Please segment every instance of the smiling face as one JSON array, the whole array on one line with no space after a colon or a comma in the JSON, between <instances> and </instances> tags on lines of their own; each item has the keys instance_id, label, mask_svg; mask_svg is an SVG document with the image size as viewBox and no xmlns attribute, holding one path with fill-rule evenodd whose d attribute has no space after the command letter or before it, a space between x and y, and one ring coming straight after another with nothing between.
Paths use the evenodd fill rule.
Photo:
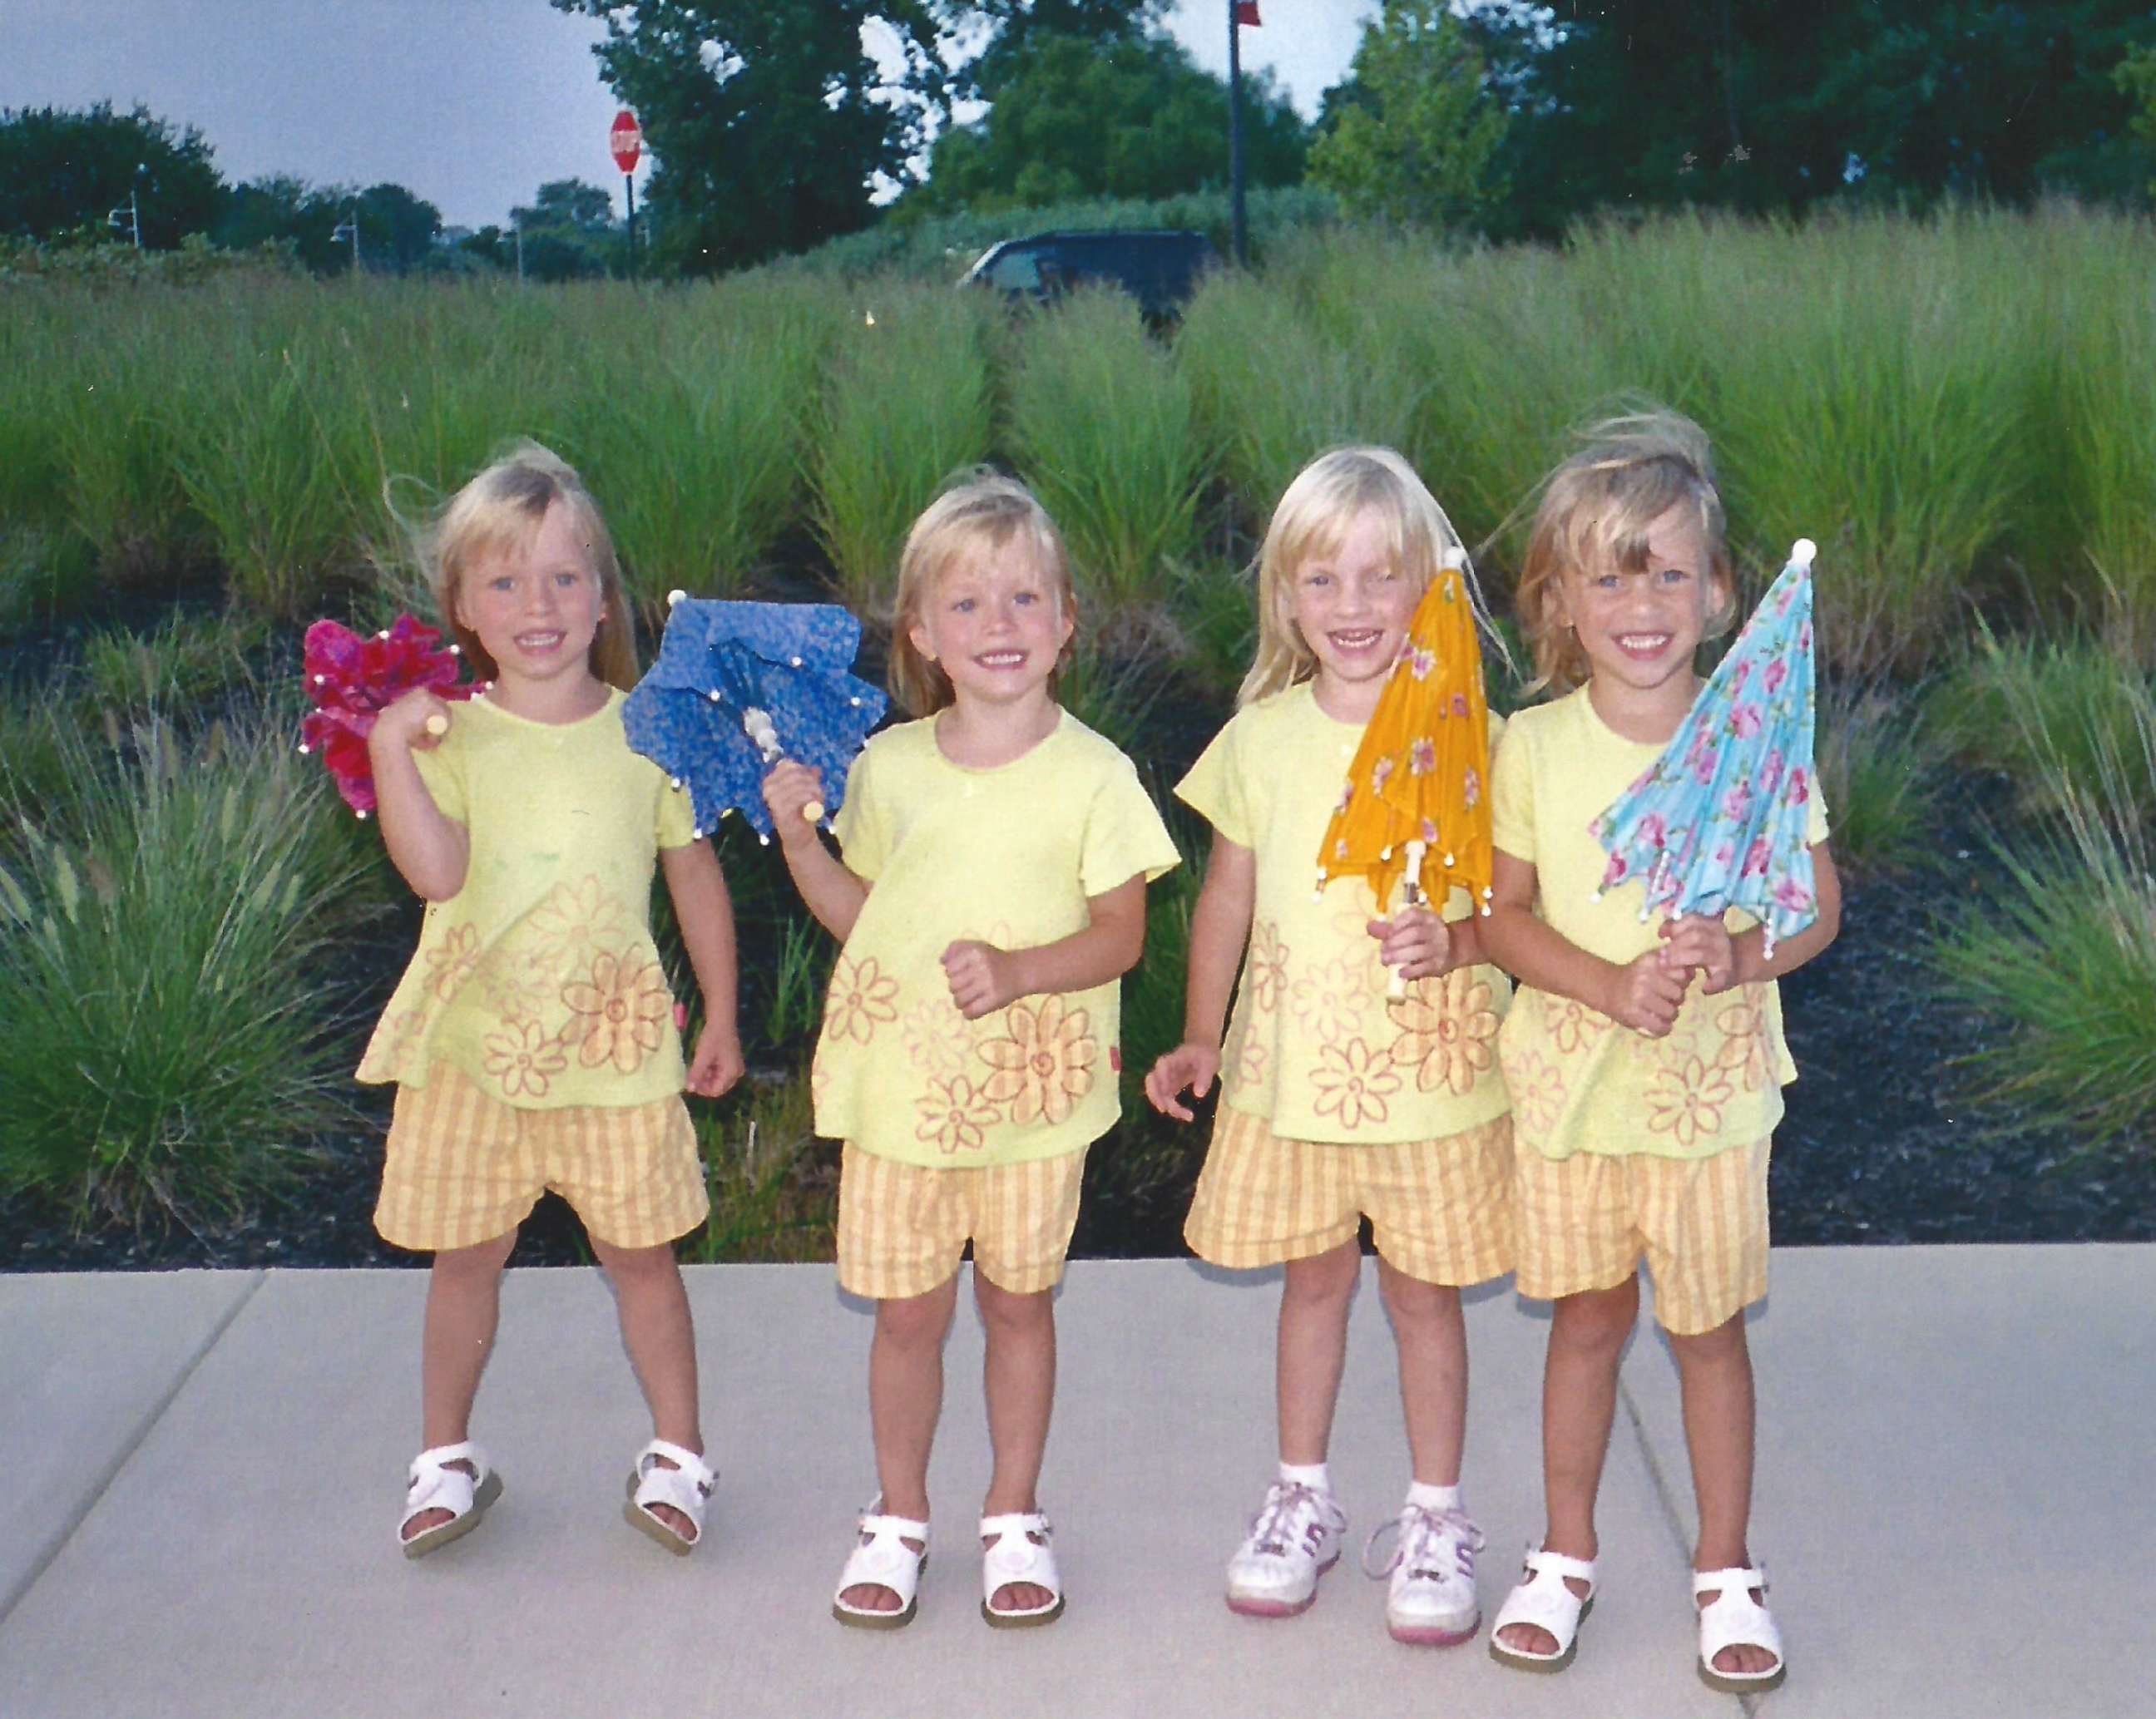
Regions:
<instances>
[{"instance_id":1,"label":"smiling face","mask_svg":"<svg viewBox=\"0 0 2156 1719\"><path fill-rule=\"evenodd\" d=\"M908 638L922 657L939 666L952 682L955 702L1007 706L1046 696L1047 684L1075 628L1075 618L1065 611L1055 579L1039 553L1021 534L1000 545L985 540L965 549L930 584L908 626Z\"/></svg>"},{"instance_id":2,"label":"smiling face","mask_svg":"<svg viewBox=\"0 0 2156 1719\"><path fill-rule=\"evenodd\" d=\"M459 581L454 608L457 620L474 634L497 665L498 679L513 689L521 684L536 685L591 676L589 654L604 611L604 593L571 509L558 500L549 505L536 534L524 549L477 557Z\"/></svg>"},{"instance_id":3,"label":"smiling face","mask_svg":"<svg viewBox=\"0 0 2156 1719\"><path fill-rule=\"evenodd\" d=\"M1386 521L1373 511L1358 514L1332 553L1310 555L1295 571L1284 597L1289 620L1317 661L1317 695L1321 705L1342 719L1367 718L1403 645L1419 593L1395 557Z\"/></svg>"},{"instance_id":4,"label":"smiling face","mask_svg":"<svg viewBox=\"0 0 2156 1719\"><path fill-rule=\"evenodd\" d=\"M1636 701L1681 694L1687 705L1692 694L1695 654L1712 615L1727 606L1731 593L1714 568L1696 508L1671 506L1648 526L1645 565L1630 572L1606 565L1573 569L1563 582L1564 618L1574 629L1594 680L1604 691Z\"/></svg>"}]
</instances>

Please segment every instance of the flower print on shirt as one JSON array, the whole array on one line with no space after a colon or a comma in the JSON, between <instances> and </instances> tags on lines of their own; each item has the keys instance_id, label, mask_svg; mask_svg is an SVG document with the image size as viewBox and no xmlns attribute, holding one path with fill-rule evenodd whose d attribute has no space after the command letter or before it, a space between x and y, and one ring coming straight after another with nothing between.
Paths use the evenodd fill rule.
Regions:
<instances>
[{"instance_id":1,"label":"flower print on shirt","mask_svg":"<svg viewBox=\"0 0 2156 1719\"><path fill-rule=\"evenodd\" d=\"M641 962L603 952L594 956L588 979L564 985L561 997L573 1017L562 1035L564 1042L578 1044L579 1065L592 1069L609 1064L624 1074L634 1073L647 1055L659 1049L673 1002L663 971L656 962Z\"/></svg>"},{"instance_id":2,"label":"flower print on shirt","mask_svg":"<svg viewBox=\"0 0 2156 1719\"><path fill-rule=\"evenodd\" d=\"M1069 1009L1063 996L1050 994L1033 1008L1020 1001L1005 1012L1008 1036L982 1040L977 1054L996 1070L981 1087L982 1096L994 1104L1009 1104L1014 1121L1024 1125L1042 1117L1055 1124L1070 1116L1075 1101L1091 1090L1100 1053L1085 1008Z\"/></svg>"},{"instance_id":3,"label":"flower print on shirt","mask_svg":"<svg viewBox=\"0 0 2156 1719\"><path fill-rule=\"evenodd\" d=\"M875 958L870 956L855 963L841 953L835 964L825 1015L825 1033L831 1039L850 1039L856 1044L867 1044L879 1024L896 1021L898 1013L894 1001L900 989L897 980L882 972Z\"/></svg>"},{"instance_id":4,"label":"flower print on shirt","mask_svg":"<svg viewBox=\"0 0 2156 1719\"><path fill-rule=\"evenodd\" d=\"M1500 1024L1491 987L1471 968L1459 968L1437 980L1419 980L1406 996L1389 1001L1386 1013L1399 1031L1388 1052L1395 1066L1413 1073L1417 1090L1427 1093L1442 1089L1465 1096L1494 1060L1494 1040Z\"/></svg>"},{"instance_id":5,"label":"flower print on shirt","mask_svg":"<svg viewBox=\"0 0 2156 1719\"><path fill-rule=\"evenodd\" d=\"M1311 1077L1318 1091L1315 1109L1318 1115L1337 1116L1342 1127L1352 1131L1367 1121L1381 1124L1388 1118L1390 1098L1400 1090L1400 1078L1387 1054L1373 1052L1359 1036L1342 1045L1327 1044L1321 1049L1321 1065Z\"/></svg>"}]
</instances>

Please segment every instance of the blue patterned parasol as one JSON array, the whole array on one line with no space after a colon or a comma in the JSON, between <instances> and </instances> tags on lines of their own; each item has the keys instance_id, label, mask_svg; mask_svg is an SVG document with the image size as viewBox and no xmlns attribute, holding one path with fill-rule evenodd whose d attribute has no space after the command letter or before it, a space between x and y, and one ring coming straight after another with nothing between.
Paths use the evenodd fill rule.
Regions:
<instances>
[{"instance_id":1,"label":"blue patterned parasol","mask_svg":"<svg viewBox=\"0 0 2156 1719\"><path fill-rule=\"evenodd\" d=\"M741 812L766 841L774 831L760 788L771 764L785 756L819 770L834 811L853 759L887 707L885 695L850 672L862 630L857 619L842 606L696 599L675 591L658 659L624 704L623 718L630 745L690 793L698 834L710 834L728 810Z\"/></svg>"},{"instance_id":2,"label":"blue patterned parasol","mask_svg":"<svg viewBox=\"0 0 2156 1719\"><path fill-rule=\"evenodd\" d=\"M1816 916L1814 861L1808 837L1810 799L1815 793L1815 674L1811 540L1799 539L1786 564L1656 763L1589 827L1611 857L1597 893L1636 880L1644 881L1643 921L1658 909L1671 917L1697 914L1718 917L1728 908L1742 909L1762 922L1766 951L1811 924Z\"/></svg>"}]
</instances>

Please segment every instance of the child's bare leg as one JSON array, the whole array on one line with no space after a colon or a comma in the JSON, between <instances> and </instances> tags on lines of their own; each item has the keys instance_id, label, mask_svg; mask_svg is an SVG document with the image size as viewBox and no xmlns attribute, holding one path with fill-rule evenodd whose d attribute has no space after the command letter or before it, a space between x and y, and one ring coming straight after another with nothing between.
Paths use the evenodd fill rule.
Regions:
<instances>
[{"instance_id":1,"label":"child's bare leg","mask_svg":"<svg viewBox=\"0 0 2156 1719\"><path fill-rule=\"evenodd\" d=\"M927 1467L943 1393L943 1350L955 1308L957 1280L956 1271L942 1285L918 1296L879 1300L870 1360L870 1395L872 1427L883 1513L917 1521L928 1521ZM901 1604L896 1593L878 1584L856 1584L839 1596L844 1604L859 1609L898 1610ZM904 1542L918 1552L922 1546L910 1538Z\"/></svg>"},{"instance_id":2,"label":"child's bare leg","mask_svg":"<svg viewBox=\"0 0 2156 1719\"><path fill-rule=\"evenodd\" d=\"M682 1278L670 1243L640 1248L619 1248L591 1234L592 1247L613 1290L624 1346L653 1418L654 1436L701 1455L697 1370L692 1319ZM651 1511L684 1539L694 1539L697 1530L686 1516L670 1505L656 1504ZM662 1467L675 1465L663 1457L654 1459Z\"/></svg>"},{"instance_id":3,"label":"child's bare leg","mask_svg":"<svg viewBox=\"0 0 2156 1719\"><path fill-rule=\"evenodd\" d=\"M991 1516L1038 1511L1037 1487L1051 1414L1056 1370L1056 1347L1052 1290L1018 1295L998 1287L975 1265L974 1286L985 1335L984 1387L994 1466L983 1512ZM999 1610L1030 1610L1053 1604L1055 1595L1034 1584L1014 1582L1000 1587L989 1602Z\"/></svg>"},{"instance_id":4,"label":"child's bare leg","mask_svg":"<svg viewBox=\"0 0 2156 1719\"><path fill-rule=\"evenodd\" d=\"M1353 1237L1332 1249L1286 1263L1278 1327L1276 1361L1280 1453L1283 1464L1301 1466L1326 1463L1333 1417L1344 1364L1347 1324L1362 1265L1358 1244Z\"/></svg>"},{"instance_id":5,"label":"child's bare leg","mask_svg":"<svg viewBox=\"0 0 2156 1719\"><path fill-rule=\"evenodd\" d=\"M1702 1571L1750 1567L1748 1532L1753 1467L1756 1415L1753 1381L1743 1316L1741 1312L1712 1330L1699 1335L1670 1337L1680 1369L1684 1418L1700 1524L1693 1568ZM1758 1645L1739 1644L1722 1650L1713 1662L1715 1670L1737 1675L1765 1673L1775 1665L1774 1655Z\"/></svg>"},{"instance_id":6,"label":"child's bare leg","mask_svg":"<svg viewBox=\"0 0 2156 1719\"><path fill-rule=\"evenodd\" d=\"M1378 1283L1394 1329L1399 1357L1401 1390L1414 1480L1429 1485L1452 1487L1460 1482L1465 1435L1468 1378L1467 1347L1460 1291L1455 1287L1426 1283L1394 1268L1379 1257Z\"/></svg>"},{"instance_id":7,"label":"child's bare leg","mask_svg":"<svg viewBox=\"0 0 2156 1719\"><path fill-rule=\"evenodd\" d=\"M1625 1347L1637 1321L1639 1291L1636 1274L1615 1288L1563 1297L1555 1301L1545 1370L1543 1425L1548 1525L1543 1542L1547 1549L1583 1560L1593 1560L1599 1547L1594 1524L1595 1504L1614 1419L1619 1368ZM1531 1624L1515 1624L1501 1633L1507 1645L1534 1655L1554 1654L1558 1645L1548 1632ZM1584 1584L1567 1577L1568 1586L1584 1597Z\"/></svg>"},{"instance_id":8,"label":"child's bare leg","mask_svg":"<svg viewBox=\"0 0 2156 1719\"><path fill-rule=\"evenodd\" d=\"M516 1240L514 1228L499 1238L470 1246L437 1252L431 1268L424 1326L422 1363L423 1449L462 1444L469 1438L470 1414L497 1330L501 1275ZM422 1512L404 1526L405 1539L453 1520L453 1512L438 1508ZM475 1474L470 1462L456 1462L449 1465Z\"/></svg>"}]
</instances>

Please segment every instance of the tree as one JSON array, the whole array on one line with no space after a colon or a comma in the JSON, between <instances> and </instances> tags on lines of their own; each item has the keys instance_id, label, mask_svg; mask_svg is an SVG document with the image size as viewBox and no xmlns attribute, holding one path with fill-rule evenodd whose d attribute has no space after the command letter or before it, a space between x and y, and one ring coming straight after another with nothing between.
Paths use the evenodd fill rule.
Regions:
<instances>
[{"instance_id":1,"label":"tree","mask_svg":"<svg viewBox=\"0 0 2156 1719\"><path fill-rule=\"evenodd\" d=\"M2050 188L2108 198L2138 189L2130 100L2112 75L2133 48L2156 41L2156 13L2132 0L2080 0L2040 8L1984 0L1820 0L1802 8L1763 0L1652 0L1555 12L1518 0L1486 0L1464 16L1513 119L1497 164L1514 188L1502 223L1507 231L1553 235L1570 219L1598 208L1717 204L1750 212L1800 210L1825 198L1921 201L1951 193L2020 202Z\"/></svg>"},{"instance_id":2,"label":"tree","mask_svg":"<svg viewBox=\"0 0 2156 1719\"><path fill-rule=\"evenodd\" d=\"M1025 207L1091 198L1158 198L1226 182L1228 170L1227 85L1195 66L1183 47L1163 35L1146 35L1106 41L1038 33L1020 50L993 59L980 85L993 105L983 120L945 131L935 142L927 184L904 201L910 213ZM1263 74L1246 80L1244 116L1246 173L1258 185L1295 183L1302 175L1307 133L1286 95Z\"/></svg>"},{"instance_id":3,"label":"tree","mask_svg":"<svg viewBox=\"0 0 2156 1719\"><path fill-rule=\"evenodd\" d=\"M362 260L374 267L400 274L408 273L424 264L430 254L442 224L439 209L399 184L386 182L372 186L358 194L352 204L359 228Z\"/></svg>"},{"instance_id":4,"label":"tree","mask_svg":"<svg viewBox=\"0 0 2156 1719\"><path fill-rule=\"evenodd\" d=\"M2134 135L2147 143L2156 144L2156 49L2141 48L2131 54L2114 71L2114 83L2134 101L2136 110L2131 123ZM2156 182L2151 182L2148 188L2152 195L2156 195Z\"/></svg>"},{"instance_id":5,"label":"tree","mask_svg":"<svg viewBox=\"0 0 2156 1719\"><path fill-rule=\"evenodd\" d=\"M603 20L608 35L594 49L608 85L639 114L656 162L648 194L659 260L684 273L706 274L808 246L867 225L875 216L870 188L879 176L904 181L907 157L921 145L921 114L942 104L947 75L937 49L938 9L926 0L551 0L557 10ZM861 46L861 26L875 17L905 63L895 85Z\"/></svg>"},{"instance_id":6,"label":"tree","mask_svg":"<svg viewBox=\"0 0 2156 1719\"><path fill-rule=\"evenodd\" d=\"M604 276L623 257L623 239L614 222L611 198L607 191L578 179L544 182L536 193L533 205L512 208L511 221L522 237L525 275L531 279L550 281Z\"/></svg>"},{"instance_id":7,"label":"tree","mask_svg":"<svg viewBox=\"0 0 2156 1719\"><path fill-rule=\"evenodd\" d=\"M186 233L208 231L218 213L224 191L209 145L194 127L179 131L140 105L124 115L101 102L83 112L54 108L0 110L0 233L40 240L88 224L104 228L110 212L137 197L142 244L158 249L174 248Z\"/></svg>"},{"instance_id":8,"label":"tree","mask_svg":"<svg viewBox=\"0 0 2156 1719\"><path fill-rule=\"evenodd\" d=\"M225 249L245 249L267 244L289 243L304 264L316 274L325 274L348 260L348 252L341 259L332 233L342 217L334 194L310 186L295 175L271 175L232 187L212 233L215 244Z\"/></svg>"},{"instance_id":9,"label":"tree","mask_svg":"<svg viewBox=\"0 0 2156 1719\"><path fill-rule=\"evenodd\" d=\"M1404 224L1446 227L1477 225L1505 189L1492 165L1508 126L1505 107L1490 89L1483 56L1442 0L1386 0L1381 13L1367 25L1350 71L1360 98L1336 102L1337 118L1311 150L1311 177L1355 213L1377 215Z\"/></svg>"}]
</instances>

